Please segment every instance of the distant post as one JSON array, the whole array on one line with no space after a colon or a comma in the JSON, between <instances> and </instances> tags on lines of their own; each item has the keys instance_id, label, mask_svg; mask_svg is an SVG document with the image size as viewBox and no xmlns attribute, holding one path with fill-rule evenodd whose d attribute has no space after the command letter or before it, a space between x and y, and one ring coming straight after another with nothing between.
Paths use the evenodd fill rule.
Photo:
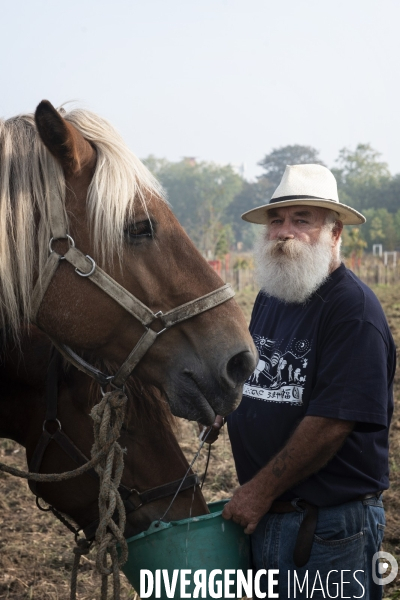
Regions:
<instances>
[{"instance_id":1,"label":"distant post","mask_svg":"<svg viewBox=\"0 0 400 600\"><path fill-rule=\"evenodd\" d=\"M373 254L373 256L377 256L382 257L383 252L383 248L382 244L373 244L372 248Z\"/></svg>"},{"instance_id":2,"label":"distant post","mask_svg":"<svg viewBox=\"0 0 400 600\"><path fill-rule=\"evenodd\" d=\"M390 251L392 252L385 251L384 254L384 265L387 266L388 266L388 261L389 257L392 257L392 266L395 267L396 267L397 261L397 252L395 251Z\"/></svg>"}]
</instances>

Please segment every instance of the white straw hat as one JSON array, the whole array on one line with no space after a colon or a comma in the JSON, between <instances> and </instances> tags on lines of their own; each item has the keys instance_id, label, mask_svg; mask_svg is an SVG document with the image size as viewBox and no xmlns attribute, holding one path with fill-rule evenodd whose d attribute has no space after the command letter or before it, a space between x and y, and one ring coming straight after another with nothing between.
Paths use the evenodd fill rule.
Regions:
<instances>
[{"instance_id":1,"label":"white straw hat","mask_svg":"<svg viewBox=\"0 0 400 600\"><path fill-rule=\"evenodd\" d=\"M253 209L244 213L242 219L252 223L263 224L267 223L267 211L273 208L295 205L310 205L333 210L338 214L338 218L346 225L353 225L365 223L366 219L363 215L354 209L339 202L337 188L336 179L329 169L319 164L303 164L299 165L287 165L281 181L268 204Z\"/></svg>"}]
</instances>

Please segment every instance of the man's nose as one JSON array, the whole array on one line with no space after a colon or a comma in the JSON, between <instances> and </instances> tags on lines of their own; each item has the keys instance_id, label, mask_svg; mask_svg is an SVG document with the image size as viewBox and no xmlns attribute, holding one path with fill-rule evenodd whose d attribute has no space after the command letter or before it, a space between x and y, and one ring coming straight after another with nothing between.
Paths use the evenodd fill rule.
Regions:
<instances>
[{"instance_id":1,"label":"man's nose","mask_svg":"<svg viewBox=\"0 0 400 600\"><path fill-rule=\"evenodd\" d=\"M294 239L294 234L290 223L283 223L278 236L280 240L285 240Z\"/></svg>"}]
</instances>

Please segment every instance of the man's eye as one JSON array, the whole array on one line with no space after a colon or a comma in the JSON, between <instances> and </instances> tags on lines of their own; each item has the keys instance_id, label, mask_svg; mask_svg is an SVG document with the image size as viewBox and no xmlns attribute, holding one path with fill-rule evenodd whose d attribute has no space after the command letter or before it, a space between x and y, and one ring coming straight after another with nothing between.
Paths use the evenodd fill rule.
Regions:
<instances>
[{"instance_id":1,"label":"man's eye","mask_svg":"<svg viewBox=\"0 0 400 600\"><path fill-rule=\"evenodd\" d=\"M124 232L128 240L132 242L148 237L153 238L154 228L150 220L144 220L146 221L136 222L132 223L127 226Z\"/></svg>"}]
</instances>

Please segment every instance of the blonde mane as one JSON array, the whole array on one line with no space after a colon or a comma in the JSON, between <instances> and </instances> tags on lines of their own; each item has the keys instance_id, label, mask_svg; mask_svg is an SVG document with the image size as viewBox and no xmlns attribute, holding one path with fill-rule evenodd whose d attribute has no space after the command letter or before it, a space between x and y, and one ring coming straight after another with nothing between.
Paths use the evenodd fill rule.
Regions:
<instances>
[{"instance_id":1,"label":"blonde mane","mask_svg":"<svg viewBox=\"0 0 400 600\"><path fill-rule=\"evenodd\" d=\"M48 245L51 236L48 205L57 195L64 203L66 186L62 168L45 147L37 132L33 114L28 114L0 121L0 331L11 333L16 340L21 322L28 319L34 278L41 270L48 256ZM140 160L129 150L116 130L105 120L88 110L76 109L67 113L62 108L60 112L97 150L97 165L87 194L87 209L91 232L96 243L97 260L102 263L108 262L116 252L121 259L125 224L133 217L136 203L146 208L146 197L150 194L163 195L161 187Z\"/></svg>"}]
</instances>

